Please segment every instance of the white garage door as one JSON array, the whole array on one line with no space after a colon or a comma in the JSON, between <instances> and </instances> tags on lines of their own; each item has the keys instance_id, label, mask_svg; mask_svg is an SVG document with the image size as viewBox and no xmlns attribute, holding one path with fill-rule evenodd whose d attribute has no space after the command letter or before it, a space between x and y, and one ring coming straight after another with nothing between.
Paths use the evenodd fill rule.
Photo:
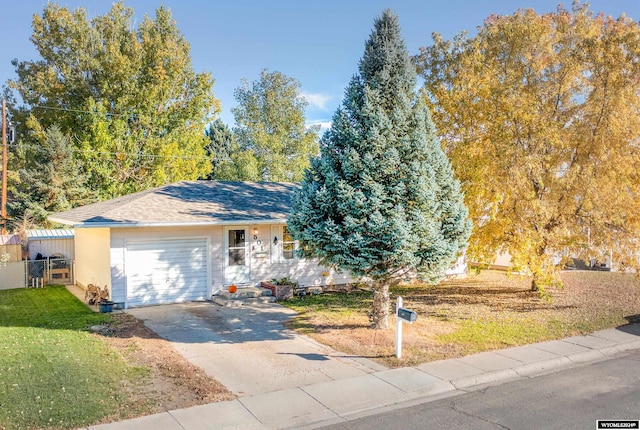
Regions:
<instances>
[{"instance_id":1,"label":"white garage door","mask_svg":"<svg viewBox=\"0 0 640 430\"><path fill-rule=\"evenodd\" d=\"M127 306L137 306L203 300L207 300L207 239L199 238L190 238L186 239L164 240L127 241L126 250L125 268L127 279Z\"/></svg>"}]
</instances>

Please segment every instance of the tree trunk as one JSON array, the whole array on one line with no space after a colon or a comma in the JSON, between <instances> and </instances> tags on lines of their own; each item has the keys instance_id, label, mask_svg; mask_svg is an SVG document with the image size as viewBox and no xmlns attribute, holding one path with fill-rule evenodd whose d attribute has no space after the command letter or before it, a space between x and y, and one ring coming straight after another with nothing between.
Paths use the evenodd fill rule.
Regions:
<instances>
[{"instance_id":1,"label":"tree trunk","mask_svg":"<svg viewBox=\"0 0 640 430\"><path fill-rule=\"evenodd\" d=\"M378 281L374 284L373 307L371 317L371 328L376 329L388 329L388 319L390 302L389 289L388 283L384 281Z\"/></svg>"},{"instance_id":2,"label":"tree trunk","mask_svg":"<svg viewBox=\"0 0 640 430\"><path fill-rule=\"evenodd\" d=\"M531 292L540 292L544 285L540 282L544 283L546 276L544 271L545 269L545 258L544 258L546 251L546 242L545 242L537 247L536 255L533 260L530 256L529 267L532 271Z\"/></svg>"},{"instance_id":3,"label":"tree trunk","mask_svg":"<svg viewBox=\"0 0 640 430\"><path fill-rule=\"evenodd\" d=\"M535 274L532 278L531 285L531 290L532 292L536 292L540 291L540 288L537 280L537 276Z\"/></svg>"}]
</instances>

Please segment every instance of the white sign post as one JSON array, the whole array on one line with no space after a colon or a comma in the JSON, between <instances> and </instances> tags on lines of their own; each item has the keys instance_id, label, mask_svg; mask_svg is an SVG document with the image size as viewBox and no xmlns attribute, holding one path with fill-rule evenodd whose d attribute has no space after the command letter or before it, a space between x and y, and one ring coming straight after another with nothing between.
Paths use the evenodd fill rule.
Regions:
<instances>
[{"instance_id":1,"label":"white sign post","mask_svg":"<svg viewBox=\"0 0 640 430\"><path fill-rule=\"evenodd\" d=\"M398 296L396 306L396 310L395 314L396 318L396 346L395 350L397 358L401 358L402 348L402 321L408 322L410 324L417 320L417 316L416 312L403 308L403 301L402 297Z\"/></svg>"}]
</instances>

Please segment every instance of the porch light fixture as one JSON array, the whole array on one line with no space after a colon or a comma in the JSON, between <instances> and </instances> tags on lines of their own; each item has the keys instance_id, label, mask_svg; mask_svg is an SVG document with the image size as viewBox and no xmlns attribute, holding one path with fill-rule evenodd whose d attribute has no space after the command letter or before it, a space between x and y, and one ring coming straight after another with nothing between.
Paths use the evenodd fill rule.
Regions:
<instances>
[{"instance_id":1,"label":"porch light fixture","mask_svg":"<svg viewBox=\"0 0 640 430\"><path fill-rule=\"evenodd\" d=\"M276 235L274 238L273 244L276 245L278 244L278 239Z\"/></svg>"},{"instance_id":2,"label":"porch light fixture","mask_svg":"<svg viewBox=\"0 0 640 430\"><path fill-rule=\"evenodd\" d=\"M257 240L258 236L258 230L256 226L253 230L253 239L256 240Z\"/></svg>"}]
</instances>

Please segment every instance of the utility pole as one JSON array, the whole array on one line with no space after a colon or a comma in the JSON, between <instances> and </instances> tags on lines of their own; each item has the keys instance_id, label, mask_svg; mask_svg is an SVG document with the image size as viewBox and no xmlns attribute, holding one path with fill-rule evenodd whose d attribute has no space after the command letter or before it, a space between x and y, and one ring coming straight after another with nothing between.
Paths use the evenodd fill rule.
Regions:
<instances>
[{"instance_id":1,"label":"utility pole","mask_svg":"<svg viewBox=\"0 0 640 430\"><path fill-rule=\"evenodd\" d=\"M6 103L4 98L2 101L2 145L3 149L2 158L2 198L0 214L2 225L1 234L3 235L7 234L6 226L7 222L7 214L6 210L7 196L7 147L6 130L7 132L6 123Z\"/></svg>"}]
</instances>

